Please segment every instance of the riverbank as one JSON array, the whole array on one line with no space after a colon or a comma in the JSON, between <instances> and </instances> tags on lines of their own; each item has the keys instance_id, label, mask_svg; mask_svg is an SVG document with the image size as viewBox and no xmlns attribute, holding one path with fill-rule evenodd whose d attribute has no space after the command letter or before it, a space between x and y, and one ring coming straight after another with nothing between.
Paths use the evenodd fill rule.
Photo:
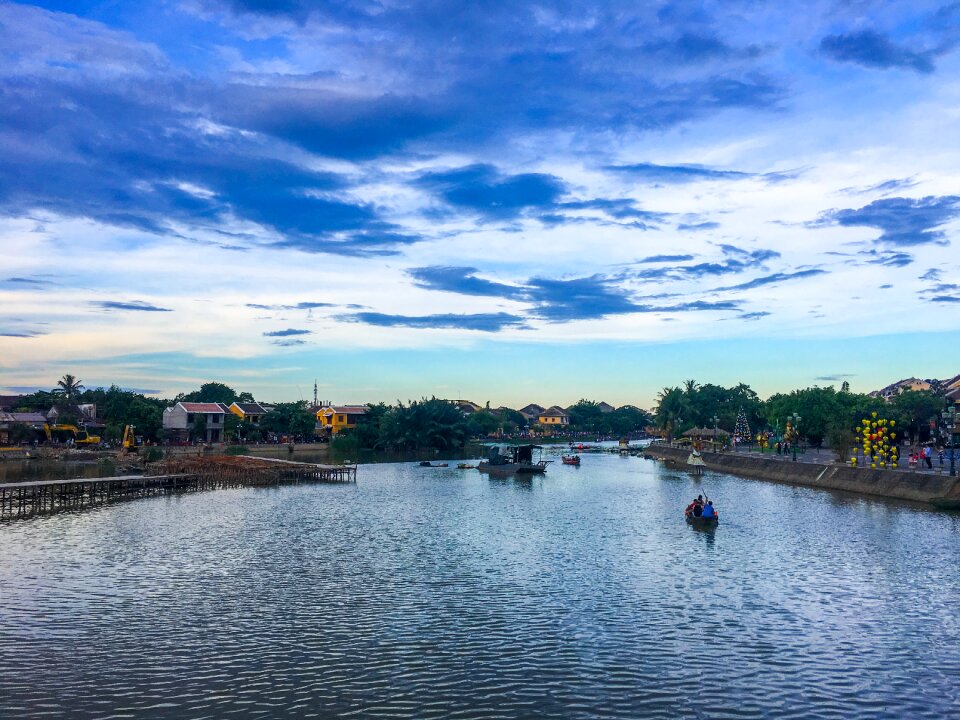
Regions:
<instances>
[{"instance_id":1,"label":"riverbank","mask_svg":"<svg viewBox=\"0 0 960 720\"><path fill-rule=\"evenodd\" d=\"M734 453L718 453L704 452L702 457L706 469L733 474L742 477L833 490L837 490L926 503L942 509L960 509L960 478L942 474L923 473L906 470L857 468L837 463L798 462ZM661 460L680 467L686 467L690 449L655 443L645 448L644 457Z\"/></svg>"}]
</instances>

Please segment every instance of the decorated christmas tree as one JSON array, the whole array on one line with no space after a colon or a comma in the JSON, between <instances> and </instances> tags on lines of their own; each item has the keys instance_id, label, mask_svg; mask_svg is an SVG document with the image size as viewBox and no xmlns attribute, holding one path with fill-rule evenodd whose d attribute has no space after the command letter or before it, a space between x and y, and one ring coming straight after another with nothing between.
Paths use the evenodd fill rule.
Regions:
<instances>
[{"instance_id":1,"label":"decorated christmas tree","mask_svg":"<svg viewBox=\"0 0 960 720\"><path fill-rule=\"evenodd\" d=\"M744 411L740 408L736 421L734 432L734 441L738 444L751 441L752 437L750 429Z\"/></svg>"}]
</instances>

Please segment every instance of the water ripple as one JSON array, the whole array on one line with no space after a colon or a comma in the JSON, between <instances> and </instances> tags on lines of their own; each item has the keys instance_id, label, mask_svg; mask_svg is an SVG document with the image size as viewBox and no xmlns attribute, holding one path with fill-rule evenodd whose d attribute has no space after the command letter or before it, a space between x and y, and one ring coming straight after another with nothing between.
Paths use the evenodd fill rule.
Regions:
<instances>
[{"instance_id":1,"label":"water ripple","mask_svg":"<svg viewBox=\"0 0 960 720\"><path fill-rule=\"evenodd\" d=\"M146 500L0 525L0 718L547 718L938 718L960 714L960 629L956 615L960 518L908 506L708 474L699 481L649 461L590 455L579 469L553 465L545 478L494 481L474 472L401 465L363 466L357 485L240 489ZM678 509L705 487L720 501L725 523L715 531L698 531L677 520Z\"/></svg>"}]
</instances>

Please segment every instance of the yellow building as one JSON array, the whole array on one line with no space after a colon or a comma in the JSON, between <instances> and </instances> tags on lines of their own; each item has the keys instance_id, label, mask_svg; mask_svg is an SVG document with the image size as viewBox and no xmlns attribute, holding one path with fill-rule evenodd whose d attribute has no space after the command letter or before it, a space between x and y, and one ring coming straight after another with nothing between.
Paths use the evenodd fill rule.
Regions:
<instances>
[{"instance_id":1,"label":"yellow building","mask_svg":"<svg viewBox=\"0 0 960 720\"><path fill-rule=\"evenodd\" d=\"M354 428L361 417L366 414L368 407L364 405L346 406L330 406L322 406L316 413L317 420L320 426L320 431L324 434L335 435L344 430Z\"/></svg>"},{"instance_id":2,"label":"yellow building","mask_svg":"<svg viewBox=\"0 0 960 720\"><path fill-rule=\"evenodd\" d=\"M565 429L569 425L570 419L569 414L561 408L557 406L552 407L540 413L537 419L538 424L542 426L547 434Z\"/></svg>"},{"instance_id":3,"label":"yellow building","mask_svg":"<svg viewBox=\"0 0 960 720\"><path fill-rule=\"evenodd\" d=\"M258 426L261 419L268 411L258 403L240 403L234 402L228 408L233 414L238 416L242 422L246 422L254 426Z\"/></svg>"}]
</instances>

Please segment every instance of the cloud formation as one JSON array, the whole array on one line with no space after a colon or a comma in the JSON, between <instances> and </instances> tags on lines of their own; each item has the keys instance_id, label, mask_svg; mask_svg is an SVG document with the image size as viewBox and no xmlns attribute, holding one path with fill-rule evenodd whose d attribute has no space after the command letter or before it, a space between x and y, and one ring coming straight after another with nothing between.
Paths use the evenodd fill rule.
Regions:
<instances>
[{"instance_id":1,"label":"cloud formation","mask_svg":"<svg viewBox=\"0 0 960 720\"><path fill-rule=\"evenodd\" d=\"M832 59L843 62L851 62L865 66L883 69L896 68L913 70L922 73L930 73L934 72L933 58L936 54L931 51L916 51L891 41L889 37L873 30L862 30L843 34L830 35L823 38L820 45L821 52Z\"/></svg>"},{"instance_id":2,"label":"cloud formation","mask_svg":"<svg viewBox=\"0 0 960 720\"><path fill-rule=\"evenodd\" d=\"M130 301L126 302L120 301L92 301L90 304L103 310L108 311L126 311L149 312L172 312L172 309L158 306L142 301Z\"/></svg>"},{"instance_id":3,"label":"cloud formation","mask_svg":"<svg viewBox=\"0 0 960 720\"><path fill-rule=\"evenodd\" d=\"M834 224L845 227L869 227L879 229L881 233L876 242L881 244L904 247L943 242L945 233L938 228L960 216L960 196L929 196L917 199L900 197L880 199L858 209L842 209L825 212L813 226L818 226Z\"/></svg>"}]
</instances>

